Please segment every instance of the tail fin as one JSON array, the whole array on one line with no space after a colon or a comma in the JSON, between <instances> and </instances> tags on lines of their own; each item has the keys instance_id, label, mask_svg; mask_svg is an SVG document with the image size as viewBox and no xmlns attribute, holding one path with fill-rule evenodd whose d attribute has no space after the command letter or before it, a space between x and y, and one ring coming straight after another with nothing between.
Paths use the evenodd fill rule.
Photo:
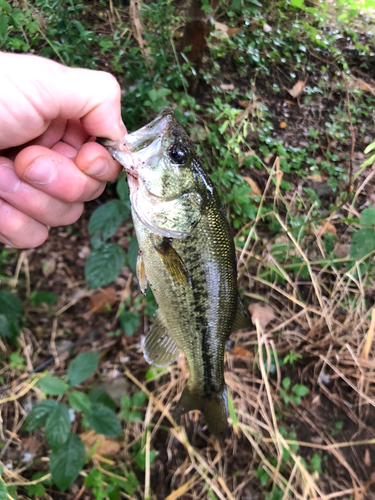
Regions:
<instances>
[{"instance_id":1,"label":"tail fin","mask_svg":"<svg viewBox=\"0 0 375 500\"><path fill-rule=\"evenodd\" d=\"M203 413L205 421L211 432L219 439L223 441L227 427L228 410L227 407L227 391L225 385L222 393L206 394L191 390L186 384L178 404L177 413L181 414L193 410L199 410Z\"/></svg>"}]
</instances>

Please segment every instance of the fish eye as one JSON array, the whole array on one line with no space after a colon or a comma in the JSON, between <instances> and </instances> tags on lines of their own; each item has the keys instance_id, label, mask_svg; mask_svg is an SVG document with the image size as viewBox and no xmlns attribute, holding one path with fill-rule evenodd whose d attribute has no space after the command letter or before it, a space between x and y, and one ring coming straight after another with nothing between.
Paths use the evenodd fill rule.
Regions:
<instances>
[{"instance_id":1,"label":"fish eye","mask_svg":"<svg viewBox=\"0 0 375 500\"><path fill-rule=\"evenodd\" d=\"M186 163L188 156L187 150L183 148L184 147L173 145L169 150L169 156L173 162L179 165L182 165Z\"/></svg>"}]
</instances>

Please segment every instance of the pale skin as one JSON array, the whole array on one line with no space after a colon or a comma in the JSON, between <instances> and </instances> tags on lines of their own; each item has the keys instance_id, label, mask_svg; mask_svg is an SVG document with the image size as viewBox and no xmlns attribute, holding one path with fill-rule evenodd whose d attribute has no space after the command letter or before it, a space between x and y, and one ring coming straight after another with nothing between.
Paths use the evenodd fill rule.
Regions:
<instances>
[{"instance_id":1,"label":"pale skin","mask_svg":"<svg viewBox=\"0 0 375 500\"><path fill-rule=\"evenodd\" d=\"M120 140L127 131L121 119L120 98L120 88L115 78L108 73L83 69L73 69L37 56L0 53L0 242L16 248L33 248L42 244L48 237L48 228L72 224L81 216L84 202L95 199L103 192L107 181L114 180L120 173L121 167L102 146L92 141L94 137L104 137L114 140Z\"/></svg>"}]
</instances>

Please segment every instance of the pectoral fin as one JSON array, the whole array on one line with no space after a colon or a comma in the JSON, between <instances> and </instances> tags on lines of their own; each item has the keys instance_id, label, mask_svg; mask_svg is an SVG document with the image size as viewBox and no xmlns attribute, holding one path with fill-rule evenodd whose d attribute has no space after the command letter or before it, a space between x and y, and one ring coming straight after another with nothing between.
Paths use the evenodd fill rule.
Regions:
<instances>
[{"instance_id":1,"label":"pectoral fin","mask_svg":"<svg viewBox=\"0 0 375 500\"><path fill-rule=\"evenodd\" d=\"M159 314L157 316L146 337L144 347L144 357L149 364L156 366L166 366L173 362L178 357L180 350L170 336Z\"/></svg>"},{"instance_id":2,"label":"pectoral fin","mask_svg":"<svg viewBox=\"0 0 375 500\"><path fill-rule=\"evenodd\" d=\"M238 330L243 329L251 328L253 325L250 316L249 316L245 307L239 297L238 296L237 306L237 310L235 318L233 324L232 328L232 332L234 332Z\"/></svg>"},{"instance_id":3,"label":"pectoral fin","mask_svg":"<svg viewBox=\"0 0 375 500\"><path fill-rule=\"evenodd\" d=\"M137 257L136 268L136 272L139 283L140 288L141 292L144 296L146 294L147 286L147 282L148 280L146 275L144 262L143 257L141 251L139 251Z\"/></svg>"},{"instance_id":4,"label":"pectoral fin","mask_svg":"<svg viewBox=\"0 0 375 500\"><path fill-rule=\"evenodd\" d=\"M174 282L183 284L190 285L190 279L186 268L181 258L178 254L173 248L168 240L165 237L160 245L155 245L154 248L158 253L169 275L170 275Z\"/></svg>"}]
</instances>

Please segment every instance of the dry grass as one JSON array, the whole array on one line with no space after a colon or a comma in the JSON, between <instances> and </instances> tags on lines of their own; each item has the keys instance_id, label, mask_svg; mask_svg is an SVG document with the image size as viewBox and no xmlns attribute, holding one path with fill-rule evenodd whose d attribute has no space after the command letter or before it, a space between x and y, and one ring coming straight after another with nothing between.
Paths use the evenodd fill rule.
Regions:
<instances>
[{"instance_id":1,"label":"dry grass","mask_svg":"<svg viewBox=\"0 0 375 500\"><path fill-rule=\"evenodd\" d=\"M283 227L282 241L290 241L290 255L301 256L301 263L308 271L309 279L288 272L288 264L279 263L272 254L267 238L262 238L261 216L255 221L243 249L239 249L240 284L244 296L255 302L260 298L273 309L274 319L263 328L257 319L253 330L238 332L232 336L234 347L226 353L226 380L230 395L231 417L229 421L230 433L222 446L205 432L199 412L193 412L176 422L171 412L187 379L187 368L183 358L168 368L168 373L158 380L143 382L144 363L140 351L133 345L126 346L136 356L138 369L124 371L125 376L149 397L143 421L129 424L125 429L121 452L115 458L94 457L81 474L86 475L92 465L108 476L117 477L106 465L113 466L125 463L130 471L135 468L130 452L132 444L141 439L146 453L146 467L144 475L135 470L142 481L136 496L121 495L125 498L164 498L168 500L212 498L238 500L282 500L345 499L362 500L374 498L375 429L373 425L375 413L375 373L374 348L375 309L368 310L366 293L373 287L373 275L358 277L354 275L358 262L346 272L344 259L328 260L320 233L312 231L300 240L291 233L288 217L273 213ZM5 481L11 485L25 485L37 483L28 479L27 465L11 458L25 444L21 427L26 415L25 405L42 396L35 376L15 384L0 401L3 423L1 461ZM281 392L285 377L291 378L291 385L304 384L310 391L297 406L284 401ZM38 343L27 330L22 341L25 356L31 366L38 351ZM88 489L82 485L68 494L66 498L91 498ZM295 214L295 199L278 199L274 203L286 206L286 213ZM281 362L290 351L300 356L294 365ZM159 450L159 456L150 467L150 449ZM321 458L321 471L310 462L315 454ZM64 361L54 367L61 374L65 369ZM352 206L344 205L340 213L353 212ZM42 464L49 461L45 451L40 458ZM55 491L49 498L63 498ZM19 279L20 269L16 268L15 283ZM277 275L285 277L283 281L277 280ZM10 469L5 466L11 462L14 466ZM310 222L306 215L306 228ZM330 214L333 221L337 214ZM342 427L334 426L342 421ZM347 237L344 229L342 239ZM276 175L276 168L270 175Z\"/></svg>"}]
</instances>

